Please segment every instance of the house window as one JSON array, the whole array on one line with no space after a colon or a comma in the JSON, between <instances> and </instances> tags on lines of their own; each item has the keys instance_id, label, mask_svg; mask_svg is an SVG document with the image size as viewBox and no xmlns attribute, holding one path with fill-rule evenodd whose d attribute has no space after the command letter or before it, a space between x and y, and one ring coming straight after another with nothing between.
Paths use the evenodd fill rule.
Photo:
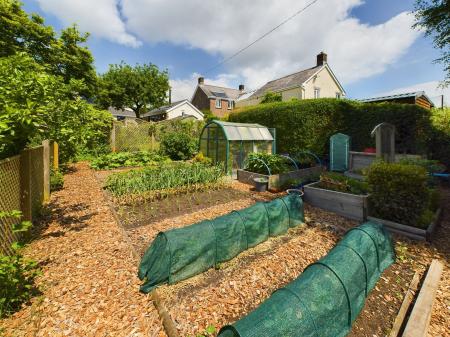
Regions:
<instances>
[{"instance_id":1,"label":"house window","mask_svg":"<svg viewBox=\"0 0 450 337\"><path fill-rule=\"evenodd\" d=\"M341 93L337 92L336 93L336 98L339 99L341 98Z\"/></svg>"},{"instance_id":2,"label":"house window","mask_svg":"<svg viewBox=\"0 0 450 337\"><path fill-rule=\"evenodd\" d=\"M233 109L234 105L234 101L230 100L229 102L228 100L228 110L229 110Z\"/></svg>"},{"instance_id":3,"label":"house window","mask_svg":"<svg viewBox=\"0 0 450 337\"><path fill-rule=\"evenodd\" d=\"M320 88L314 88L314 98L320 98Z\"/></svg>"},{"instance_id":4,"label":"house window","mask_svg":"<svg viewBox=\"0 0 450 337\"><path fill-rule=\"evenodd\" d=\"M215 103L215 107L219 109L222 107L221 103L221 99L216 99Z\"/></svg>"}]
</instances>

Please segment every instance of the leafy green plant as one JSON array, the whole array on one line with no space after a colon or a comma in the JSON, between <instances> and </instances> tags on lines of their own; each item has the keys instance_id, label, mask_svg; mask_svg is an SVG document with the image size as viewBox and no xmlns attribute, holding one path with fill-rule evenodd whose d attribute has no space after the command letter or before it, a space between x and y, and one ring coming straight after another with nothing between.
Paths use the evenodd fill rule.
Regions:
<instances>
[{"instance_id":1,"label":"leafy green plant","mask_svg":"<svg viewBox=\"0 0 450 337\"><path fill-rule=\"evenodd\" d=\"M209 325L205 330L200 332L201 333L196 334L195 337L210 337L214 336L217 331L217 330L214 325Z\"/></svg>"},{"instance_id":2,"label":"leafy green plant","mask_svg":"<svg viewBox=\"0 0 450 337\"><path fill-rule=\"evenodd\" d=\"M265 94L261 101L261 104L277 102L281 102L282 101L282 97L281 93L277 93L271 92L270 91L266 93Z\"/></svg>"},{"instance_id":3,"label":"leafy green plant","mask_svg":"<svg viewBox=\"0 0 450 337\"><path fill-rule=\"evenodd\" d=\"M292 166L287 158L279 155L267 153L250 153L248 156L247 162L245 170L256 173L263 174L269 174L268 169L269 168L271 174L277 174L291 171L296 170Z\"/></svg>"},{"instance_id":4,"label":"leafy green plant","mask_svg":"<svg viewBox=\"0 0 450 337\"><path fill-rule=\"evenodd\" d=\"M38 145L45 139L55 140L59 145L61 162L66 162L75 158L80 151L99 147L108 142L108 137L112 121L112 115L106 111L97 110L85 100L74 94L82 89L84 83L77 81L71 81L67 85L62 78L47 73L45 68L37 63L28 55L22 53L12 56L0 58L0 159L17 154L28 145Z\"/></svg>"},{"instance_id":5,"label":"leafy green plant","mask_svg":"<svg viewBox=\"0 0 450 337\"><path fill-rule=\"evenodd\" d=\"M175 162L162 164L110 175L107 180L105 186L120 202L134 202L144 200L158 199L173 194L185 193L212 188L217 188L223 186L223 169L219 167L207 165L200 163Z\"/></svg>"},{"instance_id":6,"label":"leafy green plant","mask_svg":"<svg viewBox=\"0 0 450 337\"><path fill-rule=\"evenodd\" d=\"M427 185L428 176L426 170L422 167L414 165L393 164L380 161L372 164L367 171L367 180L371 194L369 198L371 212L374 216L399 223L413 226L417 226L419 219L429 206L430 194Z\"/></svg>"},{"instance_id":7,"label":"leafy green plant","mask_svg":"<svg viewBox=\"0 0 450 337\"><path fill-rule=\"evenodd\" d=\"M360 195L367 194L368 192L368 185L366 182L351 178L335 172L325 172L321 174L320 179L318 186L325 189L342 192Z\"/></svg>"},{"instance_id":8,"label":"leafy green plant","mask_svg":"<svg viewBox=\"0 0 450 337\"><path fill-rule=\"evenodd\" d=\"M418 153L434 150L429 146L430 128L430 111L414 105L389 103L371 104L342 99L323 98L261 104L240 109L229 116L230 122L256 123L276 129L276 135L277 151L281 153L299 153L303 150L309 150L321 157L329 152L329 137L339 131L352 137L352 150L361 151L365 148L374 146L374 140L369 134L375 126L382 122L387 122L396 126L396 148L397 152ZM444 143L440 147L444 156Z\"/></svg>"},{"instance_id":9,"label":"leafy green plant","mask_svg":"<svg viewBox=\"0 0 450 337\"><path fill-rule=\"evenodd\" d=\"M198 144L198 140L185 133L181 132L171 132L164 135L161 140L160 148L161 152L169 157L173 160L187 160L192 158L196 154Z\"/></svg>"},{"instance_id":10,"label":"leafy green plant","mask_svg":"<svg viewBox=\"0 0 450 337\"><path fill-rule=\"evenodd\" d=\"M111 153L103 155L91 161L91 168L98 170L106 170L113 169L121 167L132 167L145 166L157 163L164 162L170 162L170 160L167 156L161 155L155 152L147 151L140 151L136 152L125 152Z\"/></svg>"},{"instance_id":11,"label":"leafy green plant","mask_svg":"<svg viewBox=\"0 0 450 337\"><path fill-rule=\"evenodd\" d=\"M212 163L212 159L208 157L204 156L205 155L201 152L198 152L193 159L193 162L197 162L202 163L207 165L211 165Z\"/></svg>"},{"instance_id":12,"label":"leafy green plant","mask_svg":"<svg viewBox=\"0 0 450 337\"><path fill-rule=\"evenodd\" d=\"M62 172L58 170L53 170L52 168L50 175L50 188L51 192L56 191L57 191L63 188L64 184L64 176Z\"/></svg>"},{"instance_id":13,"label":"leafy green plant","mask_svg":"<svg viewBox=\"0 0 450 337\"><path fill-rule=\"evenodd\" d=\"M399 163L401 164L408 165L415 165L423 167L427 172L432 173L440 173L445 171L445 167L444 165L439 163L439 161L435 160L424 159L408 158L402 158Z\"/></svg>"},{"instance_id":14,"label":"leafy green plant","mask_svg":"<svg viewBox=\"0 0 450 337\"><path fill-rule=\"evenodd\" d=\"M34 283L36 277L41 274L36 262L23 256L20 251L24 246L15 241L11 246L11 255L6 255L0 254L0 318L1 318L14 312L20 308L22 304L27 302L31 297L37 293ZM26 221L20 221L21 212L17 211L10 212L0 212L0 218L12 218L18 220L12 227L13 233L22 233L27 231L31 227L31 223Z\"/></svg>"}]
</instances>

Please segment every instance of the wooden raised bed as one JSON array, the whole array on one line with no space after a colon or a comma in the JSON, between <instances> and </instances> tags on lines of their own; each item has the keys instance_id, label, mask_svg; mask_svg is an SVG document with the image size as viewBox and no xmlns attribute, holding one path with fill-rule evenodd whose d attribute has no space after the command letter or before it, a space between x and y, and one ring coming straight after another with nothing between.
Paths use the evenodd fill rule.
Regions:
<instances>
[{"instance_id":1,"label":"wooden raised bed","mask_svg":"<svg viewBox=\"0 0 450 337\"><path fill-rule=\"evenodd\" d=\"M360 221L364 221L366 219L368 210L368 195L358 195L347 193L329 190L317 187L315 186L319 183L314 183L304 186L304 200L311 205L333 212L348 218Z\"/></svg>"},{"instance_id":2,"label":"wooden raised bed","mask_svg":"<svg viewBox=\"0 0 450 337\"><path fill-rule=\"evenodd\" d=\"M387 229L393 233L399 234L408 237L412 239L424 241L431 241L431 238L438 224L440 218L441 210L442 209L438 209L435 214L435 219L436 219L433 223L429 225L427 229L423 229L407 225L400 224L395 222L370 216L368 216L368 220L380 223L384 225L386 229Z\"/></svg>"},{"instance_id":3,"label":"wooden raised bed","mask_svg":"<svg viewBox=\"0 0 450 337\"><path fill-rule=\"evenodd\" d=\"M247 184L254 185L253 178L265 178L269 180L268 186L268 190L279 191L284 184L290 180L305 178L309 177L308 176L320 174L324 170L324 166L315 166L313 167L307 168L288 172L279 174L267 175L252 172L241 169L237 170L237 180L243 183Z\"/></svg>"}]
</instances>

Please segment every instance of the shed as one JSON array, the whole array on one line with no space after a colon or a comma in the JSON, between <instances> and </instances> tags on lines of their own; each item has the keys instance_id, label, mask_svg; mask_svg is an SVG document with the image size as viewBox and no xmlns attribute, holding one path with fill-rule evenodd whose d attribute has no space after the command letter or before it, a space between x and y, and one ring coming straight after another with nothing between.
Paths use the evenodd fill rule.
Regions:
<instances>
[{"instance_id":1,"label":"shed","mask_svg":"<svg viewBox=\"0 0 450 337\"><path fill-rule=\"evenodd\" d=\"M424 91L413 92L407 93L397 94L386 96L376 97L365 99L360 99L359 101L367 103L374 103L387 102L407 104L414 104L422 107L427 109L431 109L434 105L430 98L426 95Z\"/></svg>"},{"instance_id":2,"label":"shed","mask_svg":"<svg viewBox=\"0 0 450 337\"><path fill-rule=\"evenodd\" d=\"M257 124L235 123L215 120L205 125L200 136L200 151L207 157L212 159L213 163L218 164L223 164L225 169L228 174L234 173L238 169L243 168L249 153L256 152L275 153L276 149L276 144L275 129L270 129L264 126Z\"/></svg>"}]
</instances>

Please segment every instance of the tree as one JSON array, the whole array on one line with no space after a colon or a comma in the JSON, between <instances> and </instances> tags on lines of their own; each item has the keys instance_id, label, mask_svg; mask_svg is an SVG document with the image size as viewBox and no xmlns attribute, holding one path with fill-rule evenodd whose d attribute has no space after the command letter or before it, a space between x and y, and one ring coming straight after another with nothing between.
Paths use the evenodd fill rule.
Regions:
<instances>
[{"instance_id":1,"label":"tree","mask_svg":"<svg viewBox=\"0 0 450 337\"><path fill-rule=\"evenodd\" d=\"M433 36L434 47L441 50L441 57L434 61L443 64L446 74L442 85L447 87L450 83L450 1L446 0L416 0L414 12L416 21L413 27L424 29L426 36Z\"/></svg>"},{"instance_id":2,"label":"tree","mask_svg":"<svg viewBox=\"0 0 450 337\"><path fill-rule=\"evenodd\" d=\"M264 96L261 101L261 104L276 102L281 102L282 100L282 96L280 93L276 93L272 92L268 91L270 92L266 92Z\"/></svg>"},{"instance_id":3,"label":"tree","mask_svg":"<svg viewBox=\"0 0 450 337\"><path fill-rule=\"evenodd\" d=\"M85 86L78 88L82 91L79 93L87 97L92 96L96 88L96 74L93 64L93 58L90 52L86 46L81 45L87 41L88 34L81 34L75 26L64 29L58 38L52 27L45 25L42 17L36 14L29 15L23 10L20 2L16 0L0 0L0 57L12 56L17 53L25 52L31 56L37 63L44 66L46 71L51 74L60 76L64 79L64 83L68 84L70 80L75 79L84 81Z\"/></svg>"},{"instance_id":4,"label":"tree","mask_svg":"<svg viewBox=\"0 0 450 337\"><path fill-rule=\"evenodd\" d=\"M135 113L137 118L140 118L141 114L151 109L159 107L166 103L167 94L169 87L168 70L160 71L156 65L150 64L137 65L133 67L122 62L120 65L111 65L108 71L100 77L99 90L97 101L102 108L106 108L112 106L118 109L131 108Z\"/></svg>"},{"instance_id":5,"label":"tree","mask_svg":"<svg viewBox=\"0 0 450 337\"><path fill-rule=\"evenodd\" d=\"M37 63L27 53L19 53L8 57L0 57L0 159L14 155L29 145L37 145L45 139L52 139L58 142L60 146L60 158L64 162L74 158L81 151L88 149L98 149L108 143L109 130L112 124L112 116L106 111L98 111L91 105L74 93L79 91L84 85L83 81L71 79L69 84L65 84L62 77L49 74L45 71L45 67Z\"/></svg>"}]
</instances>

